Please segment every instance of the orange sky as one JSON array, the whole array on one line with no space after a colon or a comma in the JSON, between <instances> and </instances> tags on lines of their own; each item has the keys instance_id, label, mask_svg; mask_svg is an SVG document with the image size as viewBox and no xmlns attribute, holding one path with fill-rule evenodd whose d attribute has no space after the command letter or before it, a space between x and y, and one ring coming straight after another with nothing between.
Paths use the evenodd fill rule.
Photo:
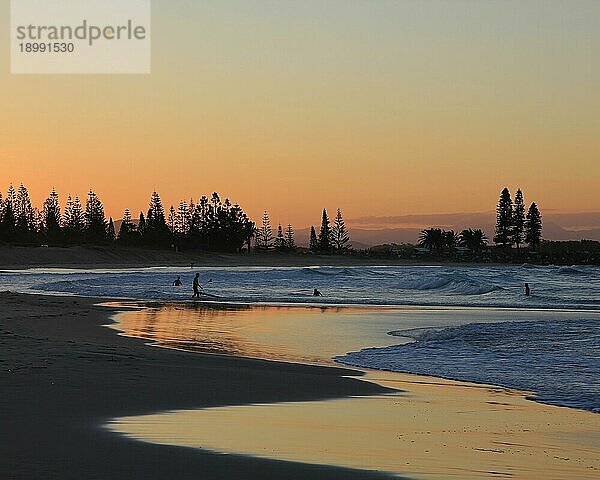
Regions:
<instances>
[{"instance_id":1,"label":"orange sky","mask_svg":"<svg viewBox=\"0 0 600 480\"><path fill-rule=\"evenodd\" d=\"M501 187L524 188L527 199L548 210L585 211L600 209L600 63L598 59L600 2L560 2L355 2L246 2L236 1L169 4L166 0L153 2L153 73L149 75L9 75L8 47L0 49L0 190L4 193L10 182L27 184L38 206L53 185L64 198L68 194L84 196L90 187L98 191L109 215L120 217L124 208L145 211L151 191L158 190L167 206L216 191L240 203L255 219L267 208L273 222L300 226L319 223L321 208L342 208L347 218L371 215L486 211L494 208ZM7 39L8 1L0 4L0 38Z\"/></svg>"}]
</instances>

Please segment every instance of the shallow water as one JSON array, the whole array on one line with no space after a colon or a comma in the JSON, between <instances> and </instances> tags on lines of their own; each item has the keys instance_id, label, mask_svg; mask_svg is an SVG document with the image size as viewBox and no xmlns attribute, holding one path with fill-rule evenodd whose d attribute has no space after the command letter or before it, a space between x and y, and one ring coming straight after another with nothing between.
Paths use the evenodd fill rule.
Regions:
<instances>
[{"instance_id":1,"label":"shallow water","mask_svg":"<svg viewBox=\"0 0 600 480\"><path fill-rule=\"evenodd\" d=\"M292 303L455 306L600 309L600 268L591 266L561 267L555 266L505 265L493 266L467 265L463 266L274 267L160 268L86 271L51 269L36 269L19 272L0 272L0 288L18 291L53 293L142 300L182 301L190 299L193 274L199 271L206 293L219 296L218 301L250 303ZM523 296L523 284L529 282L534 294L530 297ZM173 287L172 283L179 275L184 283L183 287ZM325 295L316 299L311 295L315 287ZM214 300L211 296L204 300Z\"/></svg>"},{"instance_id":2,"label":"shallow water","mask_svg":"<svg viewBox=\"0 0 600 480\"><path fill-rule=\"evenodd\" d=\"M364 367L443 376L462 380L496 384L534 391L541 400L560 405L597 410L600 403L600 361L598 333L600 306L600 268L591 266L562 267L556 266L466 265L462 266L415 266L291 267L158 268L115 270L34 269L16 272L0 272L0 289L24 292L77 295L171 302L170 306L151 310L134 318L139 324L134 334L158 339L166 346L306 362L330 362L333 356L339 361ZM200 272L205 291L218 297L203 297L211 307L204 303L190 307L190 286L195 271ZM349 309L285 309L283 305L311 305L316 303L322 306L341 305L360 307ZM522 291L523 282L531 283L533 295L525 298ZM260 304L278 305L283 308L256 310ZM185 286L173 288L172 283L179 275ZM311 295L313 288L319 288L325 296L316 298ZM226 308L214 306L218 301L235 304ZM529 322L488 326L489 322ZM415 328L425 329L426 334L406 331ZM400 336L388 336L389 331L404 331Z\"/></svg>"},{"instance_id":3,"label":"shallow water","mask_svg":"<svg viewBox=\"0 0 600 480\"><path fill-rule=\"evenodd\" d=\"M371 372L364 378L400 390L393 394L309 402L227 406L114 419L106 425L109 430L142 441L277 459L392 472L404 477L429 479L554 478L587 479L600 469L599 457L598 416L577 409L555 409L523 400L520 393L482 386L456 384L433 378L406 376L397 373ZM583 312L466 308L398 308L222 306L211 305L153 304L148 309L120 314L115 327L127 334L155 340L162 346L302 362L329 363L336 352L352 350L367 344L392 349L412 346L413 337L480 325L482 319L490 330L517 324L526 329L532 323L573 323ZM600 313L587 313L598 323ZM399 329L402 336L384 334Z\"/></svg>"},{"instance_id":4,"label":"shallow water","mask_svg":"<svg viewBox=\"0 0 600 480\"><path fill-rule=\"evenodd\" d=\"M332 364L332 359L353 366L442 377L510 387L534 392L537 399L553 404L597 411L600 399L600 312L467 308L408 307L382 308L232 305L180 304L151 304L147 309L120 314L115 327L128 335L150 339L165 347L307 363Z\"/></svg>"}]
</instances>

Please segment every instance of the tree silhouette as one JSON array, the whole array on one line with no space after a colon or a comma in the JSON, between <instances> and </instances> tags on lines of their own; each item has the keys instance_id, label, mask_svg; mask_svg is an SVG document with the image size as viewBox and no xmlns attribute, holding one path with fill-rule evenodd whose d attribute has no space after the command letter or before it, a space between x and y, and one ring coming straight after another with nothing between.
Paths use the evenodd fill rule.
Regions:
<instances>
[{"instance_id":1,"label":"tree silhouette","mask_svg":"<svg viewBox=\"0 0 600 480\"><path fill-rule=\"evenodd\" d=\"M16 236L19 241L32 241L35 233L35 216L27 188L22 184L21 184L16 195L16 202L13 200L15 218Z\"/></svg>"},{"instance_id":2,"label":"tree silhouette","mask_svg":"<svg viewBox=\"0 0 600 480\"><path fill-rule=\"evenodd\" d=\"M513 214L512 223L512 241L517 247L519 250L524 237L525 221L525 206L522 192L519 188L515 195Z\"/></svg>"},{"instance_id":3,"label":"tree silhouette","mask_svg":"<svg viewBox=\"0 0 600 480\"><path fill-rule=\"evenodd\" d=\"M85 216L85 233L86 241L90 243L99 244L105 243L107 239L107 224L102 203L96 193L90 190L86 203Z\"/></svg>"},{"instance_id":4,"label":"tree silhouette","mask_svg":"<svg viewBox=\"0 0 600 480\"><path fill-rule=\"evenodd\" d=\"M322 221L319 235L318 240L318 251L325 253L329 253L331 249L332 244L330 222L326 210L327 209L323 209L322 217Z\"/></svg>"},{"instance_id":5,"label":"tree silhouette","mask_svg":"<svg viewBox=\"0 0 600 480\"><path fill-rule=\"evenodd\" d=\"M2 212L2 216L0 224L0 229L5 240L10 242L15 240L16 233L15 228L16 221L14 211L14 204L16 201L16 195L11 184L6 199L3 204ZM11 188L13 194L11 196Z\"/></svg>"},{"instance_id":6,"label":"tree silhouette","mask_svg":"<svg viewBox=\"0 0 600 480\"><path fill-rule=\"evenodd\" d=\"M513 217L513 203L508 188L504 188L501 193L496 212L497 216L495 234L494 239L494 243L503 245L504 247L512 245Z\"/></svg>"},{"instance_id":7,"label":"tree silhouette","mask_svg":"<svg viewBox=\"0 0 600 480\"><path fill-rule=\"evenodd\" d=\"M285 250L286 246L286 242L284 237L283 230L281 224L279 224L277 230L277 234L274 242L274 246L277 251L281 251Z\"/></svg>"},{"instance_id":8,"label":"tree silhouette","mask_svg":"<svg viewBox=\"0 0 600 480\"><path fill-rule=\"evenodd\" d=\"M133 222L130 210L129 209L125 209L122 220L118 235L118 241L120 244L127 245L135 243L136 240L139 240L136 226Z\"/></svg>"},{"instance_id":9,"label":"tree silhouette","mask_svg":"<svg viewBox=\"0 0 600 480\"><path fill-rule=\"evenodd\" d=\"M273 234L268 213L265 209L262 220L262 224L257 232L256 237L256 244L257 248L261 249L266 250L270 249L273 245Z\"/></svg>"},{"instance_id":10,"label":"tree silhouette","mask_svg":"<svg viewBox=\"0 0 600 480\"><path fill-rule=\"evenodd\" d=\"M444 245L448 250L452 252L457 245L458 243L458 238L454 230L450 230L448 231L444 231L443 233Z\"/></svg>"},{"instance_id":11,"label":"tree silhouette","mask_svg":"<svg viewBox=\"0 0 600 480\"><path fill-rule=\"evenodd\" d=\"M61 235L61 212L59 202L59 196L54 189L53 189L44 203L42 218L42 227L43 233L48 243L54 244L58 243L62 240Z\"/></svg>"},{"instance_id":12,"label":"tree silhouette","mask_svg":"<svg viewBox=\"0 0 600 480\"><path fill-rule=\"evenodd\" d=\"M190 213L191 211L188 205L185 201L180 201L176 216L175 229L176 232L181 235L187 235L190 230L190 223L191 217ZM192 206L193 209L193 203Z\"/></svg>"},{"instance_id":13,"label":"tree silhouette","mask_svg":"<svg viewBox=\"0 0 600 480\"><path fill-rule=\"evenodd\" d=\"M115 228L112 217L109 218L109 219L106 236L109 242L113 244L116 239L116 235Z\"/></svg>"},{"instance_id":14,"label":"tree silhouette","mask_svg":"<svg viewBox=\"0 0 600 480\"><path fill-rule=\"evenodd\" d=\"M419 244L433 251L441 251L446 244L446 240L444 232L439 228L430 228L421 231L419 239Z\"/></svg>"},{"instance_id":15,"label":"tree silhouette","mask_svg":"<svg viewBox=\"0 0 600 480\"><path fill-rule=\"evenodd\" d=\"M138 221L138 227L137 227L140 238L141 240L147 228L146 224L146 220L142 211L140 213Z\"/></svg>"},{"instance_id":16,"label":"tree silhouette","mask_svg":"<svg viewBox=\"0 0 600 480\"><path fill-rule=\"evenodd\" d=\"M155 190L150 197L149 207L145 221L145 228L141 231L143 242L149 245L166 247L171 245L171 232L166 222L164 208L160 196Z\"/></svg>"},{"instance_id":17,"label":"tree silhouette","mask_svg":"<svg viewBox=\"0 0 600 480\"><path fill-rule=\"evenodd\" d=\"M285 243L287 248L292 251L296 249L295 239L294 238L294 232L291 224L288 224L286 231L285 238Z\"/></svg>"},{"instance_id":18,"label":"tree silhouette","mask_svg":"<svg viewBox=\"0 0 600 480\"><path fill-rule=\"evenodd\" d=\"M65 235L67 243L74 244L78 244L82 242L85 229L85 218L81 202L77 195L74 200L69 195L63 214L63 223L65 231Z\"/></svg>"},{"instance_id":19,"label":"tree silhouette","mask_svg":"<svg viewBox=\"0 0 600 480\"><path fill-rule=\"evenodd\" d=\"M310 230L309 245L309 250L314 253L316 253L317 252L319 247L318 240L314 226L311 226Z\"/></svg>"},{"instance_id":20,"label":"tree silhouette","mask_svg":"<svg viewBox=\"0 0 600 480\"><path fill-rule=\"evenodd\" d=\"M340 209L338 207L336 216L332 230L332 243L336 252L340 254L348 250L348 245L350 238L343 219L342 214Z\"/></svg>"},{"instance_id":21,"label":"tree silhouette","mask_svg":"<svg viewBox=\"0 0 600 480\"><path fill-rule=\"evenodd\" d=\"M460 244L468 248L474 252L479 252L485 248L487 243L487 238L483 230L479 229L469 229L471 228L461 231L459 236Z\"/></svg>"},{"instance_id":22,"label":"tree silhouette","mask_svg":"<svg viewBox=\"0 0 600 480\"><path fill-rule=\"evenodd\" d=\"M167 218L167 225L171 233L175 234L176 232L176 214L175 210L173 206L171 206L169 210L169 214Z\"/></svg>"},{"instance_id":23,"label":"tree silhouette","mask_svg":"<svg viewBox=\"0 0 600 480\"><path fill-rule=\"evenodd\" d=\"M535 250L539 245L541 240L542 232L542 219L541 214L535 202L530 205L527 213L526 220L525 236L525 240L531 248Z\"/></svg>"}]
</instances>

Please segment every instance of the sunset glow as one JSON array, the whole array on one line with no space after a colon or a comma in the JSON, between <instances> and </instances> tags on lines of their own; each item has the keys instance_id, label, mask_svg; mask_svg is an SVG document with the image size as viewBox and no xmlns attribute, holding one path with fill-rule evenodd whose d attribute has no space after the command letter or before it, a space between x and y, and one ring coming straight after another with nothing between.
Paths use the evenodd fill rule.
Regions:
<instances>
[{"instance_id":1,"label":"sunset glow","mask_svg":"<svg viewBox=\"0 0 600 480\"><path fill-rule=\"evenodd\" d=\"M591 211L599 209L600 73L598 60L600 3L591 1L559 2L401 2L389 1L367 2L174 2L153 1L152 74L144 75L10 75L7 49L0 50L2 105L0 116L0 162L3 193L10 183L26 183L37 206L54 186L64 202L67 194L85 196L89 187L98 191L108 214L119 219L125 207L137 212L146 208L151 191L158 190L167 206L216 191L238 203L256 220L268 208L272 221L304 227L318 221L321 208L342 208L346 217L492 211L501 186L520 187L546 211ZM0 18L8 18L8 2L1 3ZM0 33L6 36L7 22L2 21Z\"/></svg>"}]
</instances>

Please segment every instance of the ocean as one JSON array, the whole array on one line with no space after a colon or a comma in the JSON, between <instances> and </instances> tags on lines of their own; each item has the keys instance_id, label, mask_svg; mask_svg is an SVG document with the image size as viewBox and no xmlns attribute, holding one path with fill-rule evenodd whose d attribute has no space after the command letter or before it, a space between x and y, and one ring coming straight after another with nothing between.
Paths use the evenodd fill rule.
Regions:
<instances>
[{"instance_id":1,"label":"ocean","mask_svg":"<svg viewBox=\"0 0 600 480\"><path fill-rule=\"evenodd\" d=\"M546 403L600 412L600 268L589 266L470 266L421 266L178 268L159 268L112 270L37 269L0 272L0 289L27 293L64 294L171 304L187 306L191 299L191 283L195 272L199 272L204 291L212 296L202 296L204 306L226 303L239 306L343 307L327 316L293 315L288 307L270 318L273 324L287 325L276 333L278 345L294 346L294 360L318 359L324 355L344 364L367 368L420 374L508 387L532 392L532 398ZM172 338L170 346L192 349L192 330L197 327L190 323ZM270 342L269 335L246 331L261 346ZM328 336L328 348L314 348L324 335ZM218 342L216 331L205 334L207 343ZM531 285L532 295L527 297L522 293L525 281ZM183 287L171 286L176 277L181 277ZM323 297L312 297L314 287L322 291ZM261 356L268 358L275 349L265 349ZM256 352L261 350L255 345L250 350Z\"/></svg>"}]
</instances>

